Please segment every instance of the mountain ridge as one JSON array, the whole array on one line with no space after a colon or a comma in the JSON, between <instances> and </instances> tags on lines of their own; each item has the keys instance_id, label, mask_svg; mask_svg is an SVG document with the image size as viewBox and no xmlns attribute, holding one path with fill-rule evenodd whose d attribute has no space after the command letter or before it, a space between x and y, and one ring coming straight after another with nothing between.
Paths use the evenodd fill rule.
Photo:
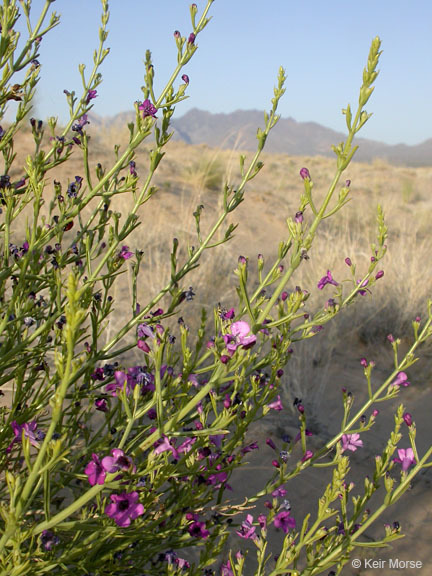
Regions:
<instances>
[{"instance_id":1,"label":"mountain ridge","mask_svg":"<svg viewBox=\"0 0 432 576\"><path fill-rule=\"evenodd\" d=\"M255 150L257 142L256 135L258 127L263 127L263 112L258 110L238 110L228 113L213 113L196 108L192 108L180 117L171 119L174 132L173 140L181 140L192 145L206 144L211 147L228 149ZM332 145L337 145L346 138L346 134L335 131L316 122L300 122L290 117L281 117L266 142L266 152L302 156L333 156ZM393 145L365 138L356 138L355 142L359 147L355 157L357 161L370 162L376 159L381 159L393 164L416 167L432 165L432 137L418 145L397 144ZM134 120L134 112L123 112L114 116L102 118L96 115L90 115L95 124L122 125Z\"/></svg>"}]
</instances>

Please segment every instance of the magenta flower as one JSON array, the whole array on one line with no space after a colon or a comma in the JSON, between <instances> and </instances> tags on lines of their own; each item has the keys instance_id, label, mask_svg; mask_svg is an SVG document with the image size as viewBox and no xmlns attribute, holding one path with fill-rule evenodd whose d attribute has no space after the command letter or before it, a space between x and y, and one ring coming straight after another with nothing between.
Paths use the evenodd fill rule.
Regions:
<instances>
[{"instance_id":1,"label":"magenta flower","mask_svg":"<svg viewBox=\"0 0 432 576\"><path fill-rule=\"evenodd\" d=\"M130 525L131 521L144 513L144 506L139 501L139 493L135 491L130 493L114 494L110 495L111 503L106 506L105 513L116 522L117 525L121 527L126 527Z\"/></svg>"},{"instance_id":2,"label":"magenta flower","mask_svg":"<svg viewBox=\"0 0 432 576\"><path fill-rule=\"evenodd\" d=\"M398 387L402 385L402 386L406 387L410 385L410 383L408 380L407 374L404 372L399 372L396 377L391 386L396 386Z\"/></svg>"},{"instance_id":3,"label":"magenta flower","mask_svg":"<svg viewBox=\"0 0 432 576\"><path fill-rule=\"evenodd\" d=\"M313 457L313 452L309 450L307 450L303 456L301 460L301 462L305 462L309 460Z\"/></svg>"},{"instance_id":4,"label":"magenta flower","mask_svg":"<svg viewBox=\"0 0 432 576\"><path fill-rule=\"evenodd\" d=\"M178 451L175 446L174 441L172 444L170 441L168 437L166 436L165 435L163 439L154 450L154 454L157 455L161 454L163 452L167 451L171 451L174 458L175 459L177 460L179 455Z\"/></svg>"},{"instance_id":5,"label":"magenta flower","mask_svg":"<svg viewBox=\"0 0 432 576\"><path fill-rule=\"evenodd\" d=\"M132 458L126 455L123 450L115 448L111 450L112 456L107 456L103 458L101 463L104 470L109 473L113 473L121 470L126 471L130 469L135 472L136 468L133 462Z\"/></svg>"},{"instance_id":6,"label":"magenta flower","mask_svg":"<svg viewBox=\"0 0 432 576\"><path fill-rule=\"evenodd\" d=\"M118 258L122 258L125 260L129 259L133 256L133 252L130 252L128 246L124 245L121 249L118 256L120 257Z\"/></svg>"},{"instance_id":7,"label":"magenta flower","mask_svg":"<svg viewBox=\"0 0 432 576\"><path fill-rule=\"evenodd\" d=\"M97 398L94 403L96 410L103 412L107 412L108 410L108 404L106 399L104 398Z\"/></svg>"},{"instance_id":8,"label":"magenta flower","mask_svg":"<svg viewBox=\"0 0 432 576\"><path fill-rule=\"evenodd\" d=\"M184 74L183 76L182 74L182 79L185 84L189 84L189 80L190 82L188 75Z\"/></svg>"},{"instance_id":9,"label":"magenta flower","mask_svg":"<svg viewBox=\"0 0 432 576\"><path fill-rule=\"evenodd\" d=\"M351 267L352 266L352 262L350 258L348 256L346 259L345 257L345 262L347 266Z\"/></svg>"},{"instance_id":10,"label":"magenta flower","mask_svg":"<svg viewBox=\"0 0 432 576\"><path fill-rule=\"evenodd\" d=\"M123 389L124 383L127 382L126 387L126 395L132 392L135 383L133 383L131 378L128 378L126 374L122 371L118 370L114 372L115 382L110 383L105 386L105 393L111 393L112 396L117 396L117 391Z\"/></svg>"},{"instance_id":11,"label":"magenta flower","mask_svg":"<svg viewBox=\"0 0 432 576\"><path fill-rule=\"evenodd\" d=\"M106 471L103 466L97 454L93 453L92 455L92 459L87 465L84 471L88 478L90 485L93 486L97 484L103 485L106 477Z\"/></svg>"},{"instance_id":12,"label":"magenta flower","mask_svg":"<svg viewBox=\"0 0 432 576\"><path fill-rule=\"evenodd\" d=\"M247 349L253 346L256 342L256 335L248 335L251 331L249 326L247 322L243 321L238 321L231 324L230 329L231 334L225 334L223 338L230 356L232 356L238 347L240 346L244 349Z\"/></svg>"},{"instance_id":13,"label":"magenta flower","mask_svg":"<svg viewBox=\"0 0 432 576\"><path fill-rule=\"evenodd\" d=\"M204 522L196 521L196 520L192 522L192 524L188 527L188 531L191 536L196 538L200 538L204 539L208 537L210 533L205 527L205 523Z\"/></svg>"},{"instance_id":14,"label":"magenta flower","mask_svg":"<svg viewBox=\"0 0 432 576\"><path fill-rule=\"evenodd\" d=\"M157 108L151 103L149 99L145 99L144 102L139 105L139 111L140 109L143 113L143 118L150 117L156 118L156 116Z\"/></svg>"},{"instance_id":15,"label":"magenta flower","mask_svg":"<svg viewBox=\"0 0 432 576\"><path fill-rule=\"evenodd\" d=\"M414 456L413 450L412 448L409 448L405 449L398 449L398 457L393 460L398 463L402 464L402 471L407 471L410 466L416 462Z\"/></svg>"},{"instance_id":16,"label":"magenta flower","mask_svg":"<svg viewBox=\"0 0 432 576\"><path fill-rule=\"evenodd\" d=\"M286 535L290 529L294 529L296 524L295 519L290 516L290 511L286 510L282 510L282 511L278 513L275 517L273 522L275 527L282 529Z\"/></svg>"},{"instance_id":17,"label":"magenta flower","mask_svg":"<svg viewBox=\"0 0 432 576\"><path fill-rule=\"evenodd\" d=\"M253 520L253 516L249 514L246 516L246 520L242 522L240 530L236 531L236 532L241 538L248 539L256 539L256 536L255 532L256 528L252 525Z\"/></svg>"},{"instance_id":18,"label":"magenta flower","mask_svg":"<svg viewBox=\"0 0 432 576\"><path fill-rule=\"evenodd\" d=\"M221 569L221 576L233 576L234 574L232 570L230 561L228 558L227 562L222 564Z\"/></svg>"},{"instance_id":19,"label":"magenta flower","mask_svg":"<svg viewBox=\"0 0 432 576\"><path fill-rule=\"evenodd\" d=\"M342 437L341 441L342 445L342 454L345 450L356 451L358 447L363 447L363 443L361 439L359 434L344 434Z\"/></svg>"},{"instance_id":20,"label":"magenta flower","mask_svg":"<svg viewBox=\"0 0 432 576\"><path fill-rule=\"evenodd\" d=\"M413 422L412 417L410 413L407 412L403 414L403 419L404 421L408 427L411 427Z\"/></svg>"},{"instance_id":21,"label":"magenta flower","mask_svg":"<svg viewBox=\"0 0 432 576\"><path fill-rule=\"evenodd\" d=\"M283 408L281 400L280 395L278 395L276 400L271 403L267 405L268 408L273 409L277 411L279 411L283 410Z\"/></svg>"},{"instance_id":22,"label":"magenta flower","mask_svg":"<svg viewBox=\"0 0 432 576\"><path fill-rule=\"evenodd\" d=\"M319 290L321 290L328 284L335 285L333 286L338 286L338 282L336 282L333 278L331 273L328 269L326 276L322 277L319 282L317 286Z\"/></svg>"},{"instance_id":23,"label":"magenta flower","mask_svg":"<svg viewBox=\"0 0 432 576\"><path fill-rule=\"evenodd\" d=\"M15 421L11 421L11 426L13 430L15 436L11 443L6 449L6 454L10 453L14 444L22 441L22 434L24 430L24 435L29 439L31 445L35 447L40 447L37 439L35 433L37 427L37 423L35 420L28 423L19 424Z\"/></svg>"}]
</instances>

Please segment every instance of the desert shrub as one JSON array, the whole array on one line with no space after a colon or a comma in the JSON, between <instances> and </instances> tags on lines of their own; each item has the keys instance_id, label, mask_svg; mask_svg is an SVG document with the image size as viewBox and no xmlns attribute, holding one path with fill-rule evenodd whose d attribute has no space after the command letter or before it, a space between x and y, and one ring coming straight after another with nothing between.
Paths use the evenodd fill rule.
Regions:
<instances>
[{"instance_id":1,"label":"desert shrub","mask_svg":"<svg viewBox=\"0 0 432 576\"><path fill-rule=\"evenodd\" d=\"M206 216L204 203L193 208L194 242L175 236L159 257L165 261L165 283L151 287L142 270L149 245L136 234L148 206L159 199L153 180L171 137L170 122L176 106L185 98L189 81L182 69L197 51L197 40L209 21L210 0L199 15L197 5L191 4L191 34L173 33L179 56L171 78L160 94L154 94L151 52L146 53L142 100L135 102L135 120L129 124L129 140L124 149L116 147L112 165L91 164L87 124L102 78L98 69L107 56L108 1L103 0L100 40L89 76L81 66L83 93L65 92L71 116L63 128L51 117L46 124L29 116L39 76L38 46L60 19L47 1L34 28L29 19L31 0L7 0L0 5L1 30L0 59L3 70L0 93L0 115L3 119L11 100L18 102L15 121L0 129L3 174L0 178L2 243L0 347L0 383L6 393L0 415L1 520L0 567L4 575L81 574L247 574L318 574L333 569L340 571L355 548L385 545L401 536L399 524L387 525L381 538L371 543L361 536L409 488L411 480L430 463L431 447L423 455L417 452L413 417L399 405L392 434L361 484L355 487L348 479L349 468L378 416L376 406L396 397L409 383L405 370L414 363L416 350L431 335L432 314L413 320L414 337L408 353L400 358L398 338L388 337L394 353L394 367L380 384L370 379L375 363L362 359L368 395L358 407L348 389L344 391L341 430L325 440L311 436L307 423L309 398L294 398L295 434L268 441L270 478L263 487L245 500L230 492L230 479L259 445L249 437L254 421L284 409L281 389L284 371L297 345L314 341L334 317L363 298L382 278L381 260L385 256L387 231L381 208L377 213L377 236L365 267L342 255L344 276L332 273L324 263L315 304L306 312L310 291L294 282L297 271L309 258L323 220L337 215L350 197L350 182L342 178L356 151L352 139L370 117L364 108L372 93L380 52L379 38L373 40L363 78L357 111L346 108L348 139L334 148L337 164L326 195L315 196L310 170L301 168L299 178L304 188L296 211L287 219L287 238L277 246L275 260L237 258L237 296L221 294L221 304L210 311L204 306L192 329L184 317L195 294L189 279L204 257L230 242L236 225L227 221L245 199L245 187L262 170L261 153L277 118L277 106L284 92L285 72L280 68L271 107L257 133L257 153L249 159L241 155L235 185L223 181L216 209ZM295 506L285 499L288 483L308 470L319 471L323 495L314 504L313 516L296 517ZM21 167L15 165L14 141L29 122L34 146ZM15 27L19 14L27 20L29 36L19 54ZM233 533L251 545L249 554L228 550L224 544ZM67 181L51 177L61 165L75 162L80 169ZM217 188L224 176L219 167L203 185ZM284 535L278 551L272 550L271 531L277 529ZM119 319L113 312L126 293L131 296ZM128 270L130 290L117 288ZM261 503L264 509L257 517L253 508ZM378 504L372 498L385 490Z\"/></svg>"}]
</instances>

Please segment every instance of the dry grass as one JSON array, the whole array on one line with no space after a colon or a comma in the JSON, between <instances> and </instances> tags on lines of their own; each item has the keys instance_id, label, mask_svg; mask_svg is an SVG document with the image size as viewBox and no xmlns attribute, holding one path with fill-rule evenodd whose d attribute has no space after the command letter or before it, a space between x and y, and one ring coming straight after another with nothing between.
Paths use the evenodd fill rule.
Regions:
<instances>
[{"instance_id":1,"label":"dry grass","mask_svg":"<svg viewBox=\"0 0 432 576\"><path fill-rule=\"evenodd\" d=\"M352 163L345 176L351 180L352 200L345 209L322 225L308 261L304 263L292 283L312 291L309 311L325 302L332 293L328 287L322 293L316 289L317 280L330 268L339 281L350 276L343 259L348 255L356 263L359 275L368 268L371 244L375 239L376 204L383 205L389 230L388 253L382 266L386 274L374 290L373 296L366 296L343 314L311 343L307 342L298 347L288 371L291 396L305 394L314 387L317 404L328 382L327 369L336 350L351 340L355 356L358 342L375 346L384 343L388 332L400 336L406 334L414 317L425 313L426 298L432 296L431 238L429 229L432 216L432 168L410 168L395 166L377 160L370 164ZM205 146L191 147L179 142L171 142L156 177L157 193L141 210L141 225L128 241L129 247L141 249L145 253L139 288L139 301L145 304L169 279L169 254L173 237L179 238L181 254L186 255L187 246L196 244L195 224L192 214L199 203L204 205L202 221L204 231L216 217L222 198L221 189L227 177L234 187L239 181L238 152L214 150ZM262 252L269 263L276 253L279 242L287 238L286 218L295 214L303 184L297 173L302 166L307 166L312 174L316 198L323 197L333 176L335 161L320 157L307 158L264 154L265 169L248 186L245 201L233 215L233 221L240 224L233 241L204 256L201 266L186 282L194 288L196 299L186 310L185 320L194 328L202 306L206 308L211 319L211 310L219 301L228 308L236 304L234 272L239 254L249 257L251 262ZM126 144L126 133L119 135L105 127L93 135L92 167L98 162L107 167L114 158L114 143ZM61 181L64 187L76 175L83 175L81 160L77 152L72 160L52 174L46 184L46 196L49 203L53 179ZM109 330L116 331L130 305L123 294L130 292L130 278L125 277L117 289L118 309ZM148 148L137 153L136 162L139 174L144 176L148 162ZM131 206L131 199L116 196L112 207L126 215ZM31 152L28 134L16 147L21 158ZM21 241L24 231L16 229L14 233L16 243ZM320 381L318 392L315 383L317 373Z\"/></svg>"}]
</instances>

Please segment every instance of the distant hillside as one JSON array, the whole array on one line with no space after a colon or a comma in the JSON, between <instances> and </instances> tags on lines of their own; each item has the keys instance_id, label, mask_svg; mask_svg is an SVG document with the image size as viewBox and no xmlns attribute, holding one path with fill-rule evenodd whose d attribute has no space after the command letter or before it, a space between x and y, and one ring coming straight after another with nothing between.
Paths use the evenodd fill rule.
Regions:
<instances>
[{"instance_id":1,"label":"distant hillside","mask_svg":"<svg viewBox=\"0 0 432 576\"><path fill-rule=\"evenodd\" d=\"M263 126L263 112L256 110L240 110L226 114L216 114L193 108L181 117L172 120L172 125L175 130L174 138L190 144L205 144L209 146L230 149L254 150L256 146L256 129ZM290 155L315 156L313 155L333 156L331 145L337 145L347 136L314 122L298 122L291 118L281 118L266 143L266 153L284 153ZM368 162L377 158L385 160L392 164L415 166L432 166L432 137L419 145L411 146L403 144L391 145L376 141L359 138L355 142L361 147L356 154L356 160ZM133 114L125 112L110 118L93 117L94 123L123 124L133 119Z\"/></svg>"}]
</instances>

